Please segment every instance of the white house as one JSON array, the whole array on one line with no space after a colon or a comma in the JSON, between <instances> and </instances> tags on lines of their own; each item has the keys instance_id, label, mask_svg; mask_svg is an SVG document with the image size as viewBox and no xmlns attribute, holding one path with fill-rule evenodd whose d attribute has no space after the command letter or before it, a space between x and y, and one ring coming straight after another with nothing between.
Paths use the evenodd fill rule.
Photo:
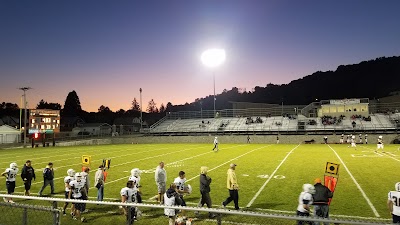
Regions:
<instances>
[{"instance_id":1,"label":"white house","mask_svg":"<svg viewBox=\"0 0 400 225\"><path fill-rule=\"evenodd\" d=\"M110 125L106 123L86 123L78 127L73 128L71 134L71 136L81 136L88 135L105 136L109 135L111 136L112 129L111 125Z\"/></svg>"},{"instance_id":2,"label":"white house","mask_svg":"<svg viewBox=\"0 0 400 225\"><path fill-rule=\"evenodd\" d=\"M20 130L10 126L6 125L1 125L0 128L0 144L11 143L19 143L21 139L21 134Z\"/></svg>"}]
</instances>

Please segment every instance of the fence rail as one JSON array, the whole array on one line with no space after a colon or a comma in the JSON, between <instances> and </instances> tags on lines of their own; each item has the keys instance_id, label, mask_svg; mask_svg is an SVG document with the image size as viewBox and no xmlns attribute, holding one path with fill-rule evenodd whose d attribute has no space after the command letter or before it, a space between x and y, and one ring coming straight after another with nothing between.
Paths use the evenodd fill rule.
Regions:
<instances>
[{"instance_id":1,"label":"fence rail","mask_svg":"<svg viewBox=\"0 0 400 225\"><path fill-rule=\"evenodd\" d=\"M241 211L216 208L183 207L179 206L167 206L156 204L149 204L129 203L83 200L76 200L55 198L0 194L0 197L11 197L18 202L19 201L15 199L24 200L30 199L38 205L26 205L6 203L1 203L0 208L4 207L8 207L7 213L10 213L15 208L21 207L27 210L40 210L52 212L52 215L48 215L48 219L52 221L54 225L60 225L59 220L54 220L59 217L60 212L57 208L57 204L66 202L73 203L84 203L88 204L87 208L94 211L93 213L97 214L102 213L113 217L112 220L114 225L126 220L124 216L118 214L119 207L137 207L142 211L142 216L134 224L168 224L168 218L163 215L164 208L180 210L185 210L187 215L197 215L201 213L210 213L217 216L211 219L207 217L196 216L192 222L193 225L208 224L242 224L251 225L274 224L293 224L293 220L302 221L322 222L338 224L364 224L368 225L381 224L390 224L390 219L372 218L368 218L353 220L337 218L338 219L326 219L315 217L300 217L293 214L274 214L257 211ZM25 216L13 217L13 221L9 222L2 222L1 225L18 224L30 225L37 224L47 224L40 222L44 219L43 216L39 218L35 217L33 221L29 216L24 220ZM93 222L89 219L86 224L104 224L96 218ZM110 213L110 207L115 206L116 213ZM39 206L44 204L48 204L51 203L53 208ZM68 224L69 218L64 217ZM30 221L25 224L24 221ZM90 213L84 214L89 216ZM58 215L55 218L54 214Z\"/></svg>"}]
</instances>

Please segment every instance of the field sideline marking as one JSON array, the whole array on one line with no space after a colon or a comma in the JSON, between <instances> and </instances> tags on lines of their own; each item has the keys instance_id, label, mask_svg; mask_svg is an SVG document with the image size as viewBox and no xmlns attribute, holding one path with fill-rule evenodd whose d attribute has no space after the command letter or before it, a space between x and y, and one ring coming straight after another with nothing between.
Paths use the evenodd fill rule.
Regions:
<instances>
[{"instance_id":1,"label":"field sideline marking","mask_svg":"<svg viewBox=\"0 0 400 225\"><path fill-rule=\"evenodd\" d=\"M351 173L348 168L344 162L335 150L329 145L328 146L335 154L342 164L344 168L345 168L347 172L350 176L353 181L354 182L361 193L362 195L365 199L372 210L376 217L380 217L380 215L379 214L370 200L359 184Z\"/></svg>"},{"instance_id":2,"label":"field sideline marking","mask_svg":"<svg viewBox=\"0 0 400 225\"><path fill-rule=\"evenodd\" d=\"M212 171L232 161L242 157L245 155L246 155L257 150L271 146L272 145L268 145L266 146L260 147L252 150L241 155L227 161L226 162L219 165L213 168L208 170L208 171ZM188 182L200 176L201 175L196 175L196 176L191 178L185 181Z\"/></svg>"},{"instance_id":3,"label":"field sideline marking","mask_svg":"<svg viewBox=\"0 0 400 225\"><path fill-rule=\"evenodd\" d=\"M386 156L390 158L399 162L400 162L400 160L395 158L394 157L387 154L382 154L382 156ZM376 151L374 150L373 149L362 146L364 148L371 150ZM378 152L375 153L380 154Z\"/></svg>"},{"instance_id":4,"label":"field sideline marking","mask_svg":"<svg viewBox=\"0 0 400 225\"><path fill-rule=\"evenodd\" d=\"M271 175L258 191L250 201L247 205L246 207L248 208L253 204L257 197L258 197L265 187L273 177L278 170L281 166L286 160L293 151L301 145L299 144L291 150L281 162L273 172Z\"/></svg>"}]
</instances>

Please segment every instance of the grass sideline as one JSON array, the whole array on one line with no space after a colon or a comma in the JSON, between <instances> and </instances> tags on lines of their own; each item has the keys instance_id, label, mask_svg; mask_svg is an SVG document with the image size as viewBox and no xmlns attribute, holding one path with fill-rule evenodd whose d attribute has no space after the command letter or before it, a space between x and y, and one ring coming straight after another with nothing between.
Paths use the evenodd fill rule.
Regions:
<instances>
[{"instance_id":1,"label":"grass sideline","mask_svg":"<svg viewBox=\"0 0 400 225\"><path fill-rule=\"evenodd\" d=\"M154 181L154 170L160 161L165 161L169 184L171 183L181 169L186 172L187 183L192 185L194 192L185 198L189 206L195 206L199 199L199 174L201 166L209 166L209 174L212 178L211 197L216 208L229 195L226 186L226 172L231 162L238 164L236 171L240 187L239 196L239 206L244 209L274 213L285 213L294 214L297 207L298 196L304 183L312 183L316 177L323 177L326 162L340 163L338 183L330 209L330 214L344 218L380 218L389 219L390 215L386 207L387 193L394 189L394 184L400 180L397 171L400 161L399 145L385 145L385 153L375 153L375 145L359 145L356 150L345 145L331 145L317 144L313 145L259 144L220 144L219 152L212 152L212 144L126 144L124 145L107 145L14 149L0 150L0 170L4 171L11 162L16 162L21 170L25 160L30 159L36 172L37 179L33 183L31 191L33 195L37 194L43 182L42 170L48 162L54 162L56 193L62 198L64 191L63 179L66 175L67 169L72 168L81 171L81 155L92 155L91 185L94 185L94 172L103 159L111 157L111 166L105 188L105 198L117 201L120 199L119 191L125 184L132 168L139 168L143 170L141 183L143 200L150 202L157 190ZM89 213L85 214L89 224L123 223L124 219L117 207L88 205ZM162 215L162 210L148 210L143 213L153 215L148 221ZM16 193L24 192L22 179L18 175ZM5 177L0 177L0 189L4 194L5 186ZM250 222L245 219L229 216L230 221ZM63 224L74 224L69 217L61 219ZM96 196L96 188L91 188L88 195L93 198ZM16 200L28 204L43 204L43 202ZM46 195L51 191L48 186L42 194ZM148 224L144 219L136 224ZM150 224L161 224L157 222Z\"/></svg>"}]
</instances>

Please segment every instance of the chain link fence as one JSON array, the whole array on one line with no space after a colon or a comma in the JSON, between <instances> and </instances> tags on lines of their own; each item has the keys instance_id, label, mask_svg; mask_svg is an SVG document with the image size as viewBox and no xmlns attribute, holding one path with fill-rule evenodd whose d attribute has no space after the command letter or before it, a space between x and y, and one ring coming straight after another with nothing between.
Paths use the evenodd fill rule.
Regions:
<instances>
[{"instance_id":1,"label":"chain link fence","mask_svg":"<svg viewBox=\"0 0 400 225\"><path fill-rule=\"evenodd\" d=\"M175 206L167 206L156 204L147 204L121 203L118 199L102 202L94 201L72 200L60 198L53 198L13 195L13 198L16 203L0 203L0 224L5 225L24 224L22 225L73 224L81 223L80 219L85 218L84 224L91 224L95 225L104 224L132 224L161 225L165 224L180 225L219 225L223 224L244 225L264 225L268 224L275 225L295 224L299 221L314 222L323 222L333 224L364 224L368 225L379 224L391 224L391 219L386 219L371 217L361 217L355 216L351 217L337 216L331 215L331 219L325 219L313 217L302 217L296 216L294 209L292 213L258 211L224 209L220 207L212 208L185 207ZM78 220L74 220L70 214L70 205L67 207L66 214L60 218L61 212L64 202L68 202L85 203L87 211L83 212ZM166 208L175 210L178 215L174 218L170 218L163 213ZM126 210L127 215L124 214L123 206L130 210ZM0 197L11 197L8 195L0 195Z\"/></svg>"},{"instance_id":2,"label":"chain link fence","mask_svg":"<svg viewBox=\"0 0 400 225\"><path fill-rule=\"evenodd\" d=\"M49 206L33 205L25 204L0 202L0 225L34 225L38 224L43 225L60 225L60 211Z\"/></svg>"}]
</instances>

